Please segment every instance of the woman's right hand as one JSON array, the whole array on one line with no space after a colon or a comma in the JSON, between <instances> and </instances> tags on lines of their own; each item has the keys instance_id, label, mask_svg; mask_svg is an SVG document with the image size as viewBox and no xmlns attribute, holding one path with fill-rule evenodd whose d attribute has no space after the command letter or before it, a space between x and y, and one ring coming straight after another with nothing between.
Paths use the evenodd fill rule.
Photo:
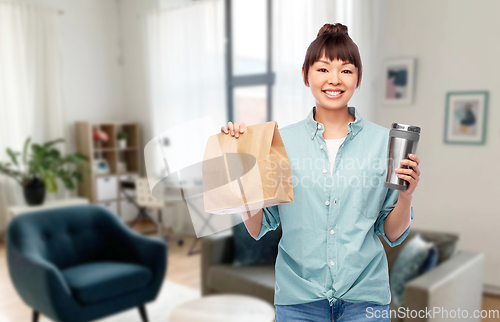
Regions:
<instances>
[{"instance_id":1,"label":"woman's right hand","mask_svg":"<svg viewBox=\"0 0 500 322\"><path fill-rule=\"evenodd\" d=\"M242 134L245 132L246 128L244 123L236 123L228 122L227 128L226 126L222 126L221 129L221 133L230 134L234 137L239 138L240 134Z\"/></svg>"}]
</instances>

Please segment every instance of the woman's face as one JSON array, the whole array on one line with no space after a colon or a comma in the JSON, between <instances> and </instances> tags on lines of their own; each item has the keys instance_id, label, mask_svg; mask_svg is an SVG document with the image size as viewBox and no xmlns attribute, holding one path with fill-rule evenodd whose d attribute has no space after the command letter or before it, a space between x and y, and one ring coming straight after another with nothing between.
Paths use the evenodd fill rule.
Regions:
<instances>
[{"instance_id":1,"label":"woman's face","mask_svg":"<svg viewBox=\"0 0 500 322\"><path fill-rule=\"evenodd\" d=\"M326 109L339 109L346 107L354 92L357 87L357 83L358 73L357 69L353 64L339 60L330 61L324 57L310 66L308 77L309 85L305 85L310 87L318 108L322 107ZM330 92L339 90L344 92L340 94Z\"/></svg>"}]
</instances>

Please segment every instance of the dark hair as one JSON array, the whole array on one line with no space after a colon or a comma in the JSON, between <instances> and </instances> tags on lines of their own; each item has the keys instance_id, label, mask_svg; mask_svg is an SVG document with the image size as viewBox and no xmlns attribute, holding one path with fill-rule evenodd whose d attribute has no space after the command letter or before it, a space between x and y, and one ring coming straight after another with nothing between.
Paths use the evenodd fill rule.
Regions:
<instances>
[{"instance_id":1,"label":"dark hair","mask_svg":"<svg viewBox=\"0 0 500 322\"><path fill-rule=\"evenodd\" d=\"M347 26L339 23L334 24L324 24L319 31L317 37L309 46L307 50L305 60L302 68L303 72L304 83L308 85L308 73L310 67L324 56L332 61L338 59L342 61L347 61L355 65L358 70L358 75L357 86L360 86L362 75L362 65L358 47L349 36Z\"/></svg>"}]
</instances>

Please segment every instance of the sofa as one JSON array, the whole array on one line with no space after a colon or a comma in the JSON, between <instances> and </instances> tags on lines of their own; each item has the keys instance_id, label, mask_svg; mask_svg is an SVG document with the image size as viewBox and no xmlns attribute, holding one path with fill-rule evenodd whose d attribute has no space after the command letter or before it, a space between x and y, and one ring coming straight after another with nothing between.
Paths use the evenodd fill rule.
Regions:
<instances>
[{"instance_id":1,"label":"sofa","mask_svg":"<svg viewBox=\"0 0 500 322\"><path fill-rule=\"evenodd\" d=\"M411 239L416 233L420 233L424 240L434 242L438 244L453 244L449 253L441 252L437 267L417 277L406 284L404 294L404 310L430 310L434 307L467 310L471 315L474 310L481 310L482 295L484 254L476 252L457 250L456 245L459 239L459 235L441 232L432 232L415 229L410 229L408 236L401 244L391 248L379 234L381 241L384 246L389 266L389 275L399 253L407 241ZM246 266L233 266L233 248L234 244L232 230L229 229L219 233L202 237L202 296L221 293L233 293L254 296L265 300L274 305L275 272L274 265ZM390 321L403 322L416 320L408 317L403 317L400 312L396 317L393 312ZM398 307L391 302L390 309L397 311ZM417 320L428 321L435 319L425 317ZM479 321L479 319L468 319L468 321ZM281 230L280 224L276 230Z\"/></svg>"}]
</instances>

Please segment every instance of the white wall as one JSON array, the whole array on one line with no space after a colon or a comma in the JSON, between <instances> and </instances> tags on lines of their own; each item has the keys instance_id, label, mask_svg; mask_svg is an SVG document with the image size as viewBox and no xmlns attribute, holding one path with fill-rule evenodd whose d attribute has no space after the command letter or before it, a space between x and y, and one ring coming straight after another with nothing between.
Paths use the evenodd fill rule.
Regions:
<instances>
[{"instance_id":1,"label":"white wall","mask_svg":"<svg viewBox=\"0 0 500 322\"><path fill-rule=\"evenodd\" d=\"M421 161L421 179L413 197L415 216L412 224L415 228L459 233L461 237L459 249L484 252L486 260L484 280L487 290L493 291L490 285L500 290L500 255L498 251L500 218L497 201L500 194L500 176L495 166L500 154L498 95L500 94L497 77L500 73L500 65L496 63L500 53L500 44L497 40L497 25L500 2L492 0L478 2L463 0L450 0L434 1L430 0L410 1L389 0L380 2L385 5L383 21L379 54L381 59L404 57L413 57L417 58L415 93L414 104L409 106L378 106L376 123L389 127L392 122L410 123L421 127L422 131L417 154ZM489 90L489 99L486 144L477 146L444 144L443 136L446 101L446 91ZM382 93L381 81L377 92Z\"/></svg>"}]
</instances>

